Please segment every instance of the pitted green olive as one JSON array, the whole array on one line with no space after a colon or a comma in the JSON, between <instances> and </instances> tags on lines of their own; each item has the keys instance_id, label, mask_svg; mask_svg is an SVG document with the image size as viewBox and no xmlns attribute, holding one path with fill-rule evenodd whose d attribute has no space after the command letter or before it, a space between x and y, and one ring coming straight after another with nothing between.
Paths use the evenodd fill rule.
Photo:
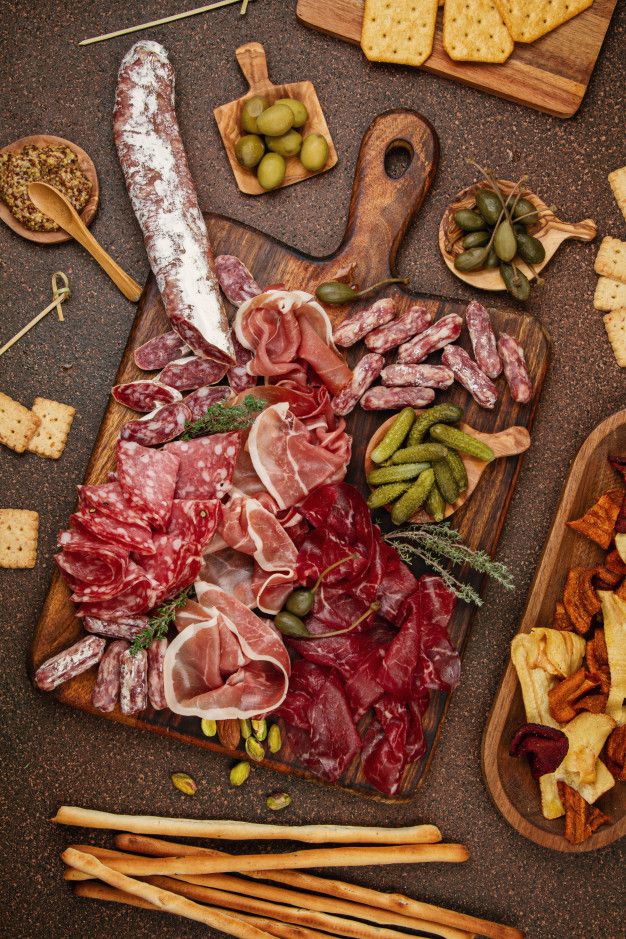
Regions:
<instances>
[{"instance_id":1,"label":"pitted green olive","mask_svg":"<svg viewBox=\"0 0 626 939\"><path fill-rule=\"evenodd\" d=\"M244 131L255 134L258 133L257 120L260 114L268 108L268 101L263 97L259 96L255 96L245 101L241 114L241 126Z\"/></svg>"},{"instance_id":2,"label":"pitted green olive","mask_svg":"<svg viewBox=\"0 0 626 939\"><path fill-rule=\"evenodd\" d=\"M287 105L292 110L294 117L293 127L298 128L304 126L309 116L306 106L299 100L291 98L281 98L275 103Z\"/></svg>"},{"instance_id":3,"label":"pitted green olive","mask_svg":"<svg viewBox=\"0 0 626 939\"><path fill-rule=\"evenodd\" d=\"M235 145L235 154L238 161L241 165L249 169L253 168L259 164L265 152L265 148L263 142L260 137L254 134L248 134L239 138Z\"/></svg>"},{"instance_id":4,"label":"pitted green olive","mask_svg":"<svg viewBox=\"0 0 626 939\"><path fill-rule=\"evenodd\" d=\"M286 158L296 156L300 151L302 144L302 136L298 131L291 129L285 134L279 137L274 137L266 136L265 141L268 150L279 154Z\"/></svg>"},{"instance_id":5,"label":"pitted green olive","mask_svg":"<svg viewBox=\"0 0 626 939\"><path fill-rule=\"evenodd\" d=\"M303 141L299 157L302 164L309 172L316 172L322 169L325 165L328 159L329 149L327 141L322 135L313 133L308 135Z\"/></svg>"},{"instance_id":6,"label":"pitted green olive","mask_svg":"<svg viewBox=\"0 0 626 939\"><path fill-rule=\"evenodd\" d=\"M257 125L258 133L268 136L276 137L284 135L290 130L294 123L294 116L292 110L287 105L276 103L265 110L257 117Z\"/></svg>"},{"instance_id":7,"label":"pitted green olive","mask_svg":"<svg viewBox=\"0 0 626 939\"><path fill-rule=\"evenodd\" d=\"M261 160L258 166L257 173L257 177L260 184L265 190L271 190L281 186L284 180L286 169L286 164L284 159L279 153L266 153Z\"/></svg>"}]
</instances>

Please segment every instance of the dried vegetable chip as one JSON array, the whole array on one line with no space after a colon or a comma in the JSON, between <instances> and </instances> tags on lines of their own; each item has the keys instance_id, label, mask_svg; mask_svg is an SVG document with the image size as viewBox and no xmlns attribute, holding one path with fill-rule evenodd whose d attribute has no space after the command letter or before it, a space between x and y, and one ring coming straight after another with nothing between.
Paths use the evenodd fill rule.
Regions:
<instances>
[{"instance_id":1,"label":"dried vegetable chip","mask_svg":"<svg viewBox=\"0 0 626 939\"><path fill-rule=\"evenodd\" d=\"M588 671L589 671L600 677L601 683L600 687L604 693L608 693L610 685L610 671L608 661L608 654L603 629L596 629L591 639L587 641L585 655L585 660Z\"/></svg>"},{"instance_id":2,"label":"dried vegetable chip","mask_svg":"<svg viewBox=\"0 0 626 939\"><path fill-rule=\"evenodd\" d=\"M581 844L588 838L600 827L610 821L609 817L598 809L587 803L577 791L560 780L557 784L559 794L565 810L565 837L571 844Z\"/></svg>"},{"instance_id":3,"label":"dried vegetable chip","mask_svg":"<svg viewBox=\"0 0 626 939\"><path fill-rule=\"evenodd\" d=\"M555 607L551 628L560 631L573 631L573 625L563 603L557 600Z\"/></svg>"},{"instance_id":4,"label":"dried vegetable chip","mask_svg":"<svg viewBox=\"0 0 626 939\"><path fill-rule=\"evenodd\" d=\"M584 710L594 713L601 713L605 709L608 695L601 692L601 678L597 675L586 672L584 668L580 669L557 684L548 693L550 711L555 721L560 724L564 724L574 719L579 712Z\"/></svg>"},{"instance_id":5,"label":"dried vegetable chip","mask_svg":"<svg viewBox=\"0 0 626 939\"><path fill-rule=\"evenodd\" d=\"M509 750L510 756L514 757L527 756L533 778L538 779L545 774L554 772L566 756L569 744L566 734L555 728L533 723L528 723L520 727L512 739Z\"/></svg>"},{"instance_id":6,"label":"dried vegetable chip","mask_svg":"<svg viewBox=\"0 0 626 939\"><path fill-rule=\"evenodd\" d=\"M576 520L567 522L568 526L596 543L606 551L612 541L615 524L619 514L623 499L623 489L611 489L600 497L594 505L589 508L582 517Z\"/></svg>"},{"instance_id":7,"label":"dried vegetable chip","mask_svg":"<svg viewBox=\"0 0 626 939\"><path fill-rule=\"evenodd\" d=\"M592 584L595 568L582 568L574 567L568 572L563 599L564 605L576 631L581 635L586 635L590 628L594 617L601 609L600 601Z\"/></svg>"},{"instance_id":8,"label":"dried vegetable chip","mask_svg":"<svg viewBox=\"0 0 626 939\"><path fill-rule=\"evenodd\" d=\"M606 744L606 765L611 773L617 780L626 781L626 724L614 729L611 733Z\"/></svg>"}]
</instances>

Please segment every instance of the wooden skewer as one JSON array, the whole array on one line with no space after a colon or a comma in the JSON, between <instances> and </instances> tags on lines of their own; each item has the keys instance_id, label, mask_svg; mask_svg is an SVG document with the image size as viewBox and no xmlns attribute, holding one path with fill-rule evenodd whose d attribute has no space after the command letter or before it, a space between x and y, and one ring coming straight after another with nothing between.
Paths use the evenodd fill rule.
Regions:
<instances>
[{"instance_id":1,"label":"wooden skewer","mask_svg":"<svg viewBox=\"0 0 626 939\"><path fill-rule=\"evenodd\" d=\"M442 841L441 831L435 826L429 824L400 828L323 825L286 826L221 820L204 820L126 815L98 811L71 806L61 806L52 821L61 824L121 831L147 835L205 838L229 840L288 840L319 844L356 844L401 845L433 844Z\"/></svg>"},{"instance_id":2,"label":"wooden skewer","mask_svg":"<svg viewBox=\"0 0 626 939\"><path fill-rule=\"evenodd\" d=\"M55 272L52 277L52 288L53 298L50 304L35 317L15 335L0 348L0 357L7 351L46 316L54 309L56 308L59 321L63 322L64 318L62 310L62 303L70 297L70 292L69 283L66 275L62 272ZM63 287L58 286L57 277L63 281Z\"/></svg>"},{"instance_id":3,"label":"wooden skewer","mask_svg":"<svg viewBox=\"0 0 626 939\"><path fill-rule=\"evenodd\" d=\"M165 17L159 19L116 31L78 42L80 46L85 46L142 30L180 20L218 8L242 2L242 0L218 0L218 1L205 6L181 13ZM241 13L245 14L248 2L248 0L243 0Z\"/></svg>"}]
</instances>

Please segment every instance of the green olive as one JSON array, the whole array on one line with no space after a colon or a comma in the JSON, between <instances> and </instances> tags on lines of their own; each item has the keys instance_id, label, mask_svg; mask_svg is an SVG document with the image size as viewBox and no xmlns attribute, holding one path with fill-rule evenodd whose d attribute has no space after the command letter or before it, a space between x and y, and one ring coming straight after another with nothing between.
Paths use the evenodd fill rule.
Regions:
<instances>
[{"instance_id":1,"label":"green olive","mask_svg":"<svg viewBox=\"0 0 626 939\"><path fill-rule=\"evenodd\" d=\"M235 154L238 161L241 165L249 169L254 168L261 160L265 152L265 148L263 142L260 137L254 134L248 134L239 138L235 145Z\"/></svg>"},{"instance_id":2,"label":"green olive","mask_svg":"<svg viewBox=\"0 0 626 939\"><path fill-rule=\"evenodd\" d=\"M257 173L257 177L260 184L265 190L271 190L281 186L284 180L286 169L286 164L284 159L279 153L266 153L261 160L258 166Z\"/></svg>"},{"instance_id":3,"label":"green olive","mask_svg":"<svg viewBox=\"0 0 626 939\"><path fill-rule=\"evenodd\" d=\"M292 110L294 117L293 127L298 128L304 126L309 116L308 111L305 105L297 99L287 98L281 98L275 103L287 105Z\"/></svg>"},{"instance_id":4,"label":"green olive","mask_svg":"<svg viewBox=\"0 0 626 939\"><path fill-rule=\"evenodd\" d=\"M302 135L297 131L293 129L279 137L274 137L266 136L265 141L268 150L278 153L286 158L296 156L300 151L302 143Z\"/></svg>"},{"instance_id":5,"label":"green olive","mask_svg":"<svg viewBox=\"0 0 626 939\"><path fill-rule=\"evenodd\" d=\"M507 291L516 299L522 301L527 300L530 295L531 287L530 283L522 271L513 265L505 263L500 263L500 269L501 275L506 286Z\"/></svg>"},{"instance_id":6,"label":"green olive","mask_svg":"<svg viewBox=\"0 0 626 939\"><path fill-rule=\"evenodd\" d=\"M260 134L271 136L281 136L287 133L292 127L294 122L294 118L292 110L284 104L276 103L265 110L257 117L257 127Z\"/></svg>"},{"instance_id":7,"label":"green olive","mask_svg":"<svg viewBox=\"0 0 626 939\"><path fill-rule=\"evenodd\" d=\"M493 244L497 255L503 262L510 262L515 256L517 252L517 244L515 235L511 223L506 219L501 222L496 231Z\"/></svg>"},{"instance_id":8,"label":"green olive","mask_svg":"<svg viewBox=\"0 0 626 939\"><path fill-rule=\"evenodd\" d=\"M320 134L313 133L304 138L299 157L302 164L309 172L318 172L324 167L328 159L329 149L326 139Z\"/></svg>"},{"instance_id":9,"label":"green olive","mask_svg":"<svg viewBox=\"0 0 626 939\"><path fill-rule=\"evenodd\" d=\"M464 231L471 232L482 230L485 226L485 221L480 214L468 209L463 209L454 213L454 219L458 227Z\"/></svg>"},{"instance_id":10,"label":"green olive","mask_svg":"<svg viewBox=\"0 0 626 939\"><path fill-rule=\"evenodd\" d=\"M533 265L540 264L545 260L545 249L541 241L525 232L516 234L517 248L517 252L520 258L526 262Z\"/></svg>"},{"instance_id":11,"label":"green olive","mask_svg":"<svg viewBox=\"0 0 626 939\"><path fill-rule=\"evenodd\" d=\"M299 617L306 616L312 609L314 602L314 595L313 591L305 589L295 589L288 597L285 604L285 609L289 612L294 614Z\"/></svg>"},{"instance_id":12,"label":"green olive","mask_svg":"<svg viewBox=\"0 0 626 939\"><path fill-rule=\"evenodd\" d=\"M524 215L524 223L527 225L535 225L539 220L538 211L532 202L524 198L520 198L517 203L513 212L514 219L517 219Z\"/></svg>"},{"instance_id":13,"label":"green olive","mask_svg":"<svg viewBox=\"0 0 626 939\"><path fill-rule=\"evenodd\" d=\"M478 189L475 194L475 198L480 214L489 225L495 225L499 220L502 209L502 203L500 197L492 191L487 189Z\"/></svg>"},{"instance_id":14,"label":"green olive","mask_svg":"<svg viewBox=\"0 0 626 939\"><path fill-rule=\"evenodd\" d=\"M264 98L260 96L255 96L245 101L243 106L240 120L242 129L248 133L258 133L257 120L260 114L268 108L268 101Z\"/></svg>"},{"instance_id":15,"label":"green olive","mask_svg":"<svg viewBox=\"0 0 626 939\"><path fill-rule=\"evenodd\" d=\"M490 233L487 231L475 231L467 234L463 239L463 247L467 249L475 247L481 247L487 244L490 239Z\"/></svg>"},{"instance_id":16,"label":"green olive","mask_svg":"<svg viewBox=\"0 0 626 939\"><path fill-rule=\"evenodd\" d=\"M479 269L483 267L487 258L488 252L485 247L475 247L467 250L460 254L455 258L454 265L456 269L462 272L471 272Z\"/></svg>"},{"instance_id":17,"label":"green olive","mask_svg":"<svg viewBox=\"0 0 626 939\"><path fill-rule=\"evenodd\" d=\"M497 268L500 263L494 248L493 249L493 245L489 250L485 263L485 268Z\"/></svg>"}]
</instances>

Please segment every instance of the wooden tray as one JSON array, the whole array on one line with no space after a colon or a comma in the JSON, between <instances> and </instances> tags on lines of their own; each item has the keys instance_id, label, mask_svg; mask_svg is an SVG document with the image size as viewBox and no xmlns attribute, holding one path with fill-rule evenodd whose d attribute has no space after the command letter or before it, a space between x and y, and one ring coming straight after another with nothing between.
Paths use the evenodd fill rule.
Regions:
<instances>
[{"instance_id":1,"label":"wooden tray","mask_svg":"<svg viewBox=\"0 0 626 939\"><path fill-rule=\"evenodd\" d=\"M527 106L564 118L572 117L581 105L592 75L617 0L596 0L591 7L534 43L528 44L517 43L514 51L508 61L501 65L453 62L442 47L442 11L440 11L433 52L422 68L433 73ZM302 23L344 40L359 44L365 0L298 0L297 16Z\"/></svg>"},{"instance_id":2,"label":"wooden tray","mask_svg":"<svg viewBox=\"0 0 626 939\"><path fill-rule=\"evenodd\" d=\"M438 155L437 139L430 125L414 111L390 111L376 118L361 142L345 237L335 253L323 259L307 256L244 224L217 215L206 216L215 252L239 255L261 285L283 282L290 288L314 289L316 285L354 267L356 280L369 284L389 275L394 266L396 252L409 221L422 204L434 173ZM514 312L494 311L495 327L517 336L523 344L536 391L532 403L519 407L506 391L495 414L479 408L459 386L445 398L464 404L468 423L479 429L498 430L514 424L531 427L547 365L549 341L540 324L533 317ZM495 461L481 483L483 489L455 515L455 522L468 544L494 552L521 464L518 458ZM33 667L77 639L81 631L63 581L55 574L35 636L31 654ZM133 349L169 327L154 281L149 279L115 382L125 382L141 377L132 359ZM108 718L221 752L230 752L201 735L199 720L148 710L138 719L124 716L116 709ZM88 483L102 482L112 467L114 443L121 425L128 419L128 411L112 400L105 414L86 477ZM409 798L425 775L440 733L450 696L435 694L423 719L428 747L426 755L407 770L400 797ZM354 452L348 479L367 492L363 472L363 456L369 438L388 413L368 413L358 409L351 415L348 428L354 436ZM58 699L89 712L94 675L92 671L58 688ZM385 155L399 141L414 154L405 174L396 180L385 173ZM449 626L453 643L461 650L466 640L473 610L459 603ZM273 768L311 779L311 774L297 763L286 747L275 757L267 757ZM351 790L377 795L362 777L357 759L340 782ZM423 302L438 313L464 313L465 303L426 297ZM400 309L407 309L416 296L397 290ZM330 308L335 321L344 318L346 309ZM474 575L469 579L478 586L481 577ZM438 251L434 242L430 252Z\"/></svg>"},{"instance_id":3,"label":"wooden tray","mask_svg":"<svg viewBox=\"0 0 626 939\"><path fill-rule=\"evenodd\" d=\"M493 800L505 818L518 832L541 846L568 853L586 852L608 845L626 834L626 785L618 783L598 801L599 806L614 821L600 829L580 845L570 844L563 836L563 818L548 821L541 813L539 788L536 780L532 779L526 760L510 758L507 751L513 734L525 720L522 697L514 666L509 662L486 724L482 745L482 764L484 777ZM607 454L626 453L626 410L622 410L601 423L586 440L573 463L531 590L519 632L526 633L538 625L545 626L551 623L556 600L561 600L568 568L572 566L594 566L606 553L596 545L568 527L566 522L583 515L602 493L618 484L618 478L607 462Z\"/></svg>"}]
</instances>

